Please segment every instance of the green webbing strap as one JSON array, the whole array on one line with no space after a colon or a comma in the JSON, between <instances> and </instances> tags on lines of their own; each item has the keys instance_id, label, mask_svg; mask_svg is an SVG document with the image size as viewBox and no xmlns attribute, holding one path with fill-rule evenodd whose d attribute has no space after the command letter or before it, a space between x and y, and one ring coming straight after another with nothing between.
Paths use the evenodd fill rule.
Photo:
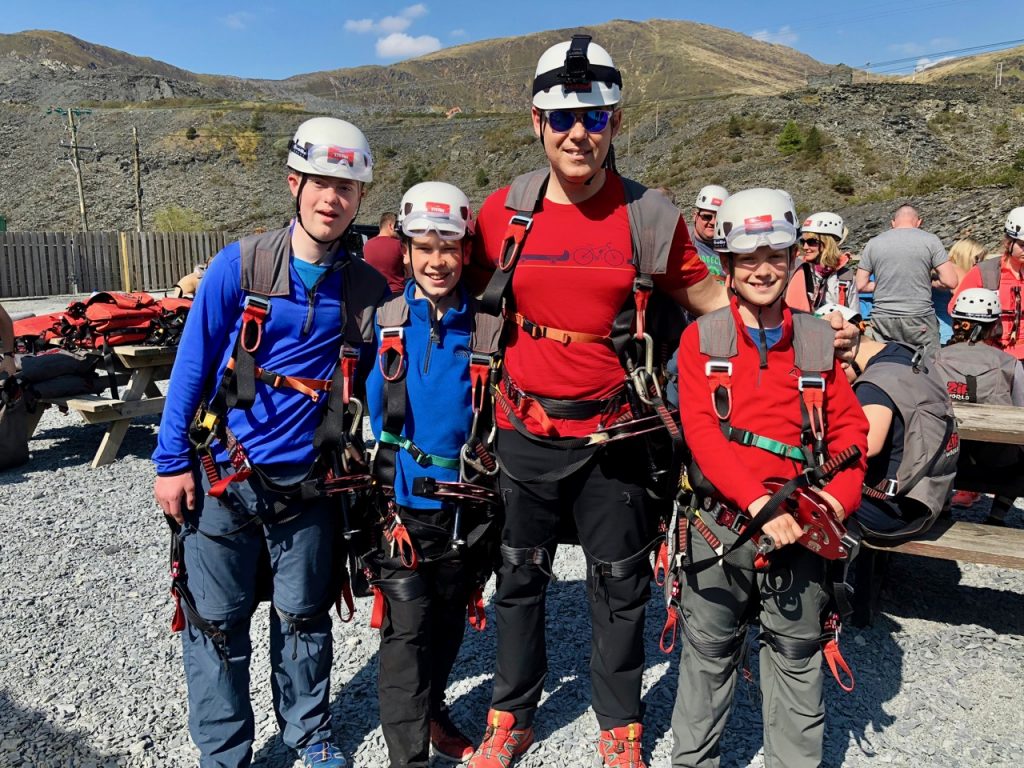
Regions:
<instances>
[{"instance_id":1,"label":"green webbing strap","mask_svg":"<svg viewBox=\"0 0 1024 768\"><path fill-rule=\"evenodd\" d=\"M407 438L397 436L383 429L378 442L398 447L406 450L421 467L435 466L447 469L458 470L460 466L459 460L442 457L426 453Z\"/></svg>"},{"instance_id":2,"label":"green webbing strap","mask_svg":"<svg viewBox=\"0 0 1024 768\"><path fill-rule=\"evenodd\" d=\"M745 446L757 447L779 456L800 462L805 465L810 465L803 448L791 445L753 433L749 431L728 426L722 430L728 439Z\"/></svg>"}]
</instances>

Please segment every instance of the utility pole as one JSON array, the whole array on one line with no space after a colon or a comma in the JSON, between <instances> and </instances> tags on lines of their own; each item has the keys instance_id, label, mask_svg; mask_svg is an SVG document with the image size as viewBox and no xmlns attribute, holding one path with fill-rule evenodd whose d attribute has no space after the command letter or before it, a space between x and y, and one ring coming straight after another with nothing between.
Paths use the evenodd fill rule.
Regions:
<instances>
[{"instance_id":1,"label":"utility pole","mask_svg":"<svg viewBox=\"0 0 1024 768\"><path fill-rule=\"evenodd\" d=\"M656 102L656 106L655 129L655 137L657 137L659 130L660 102Z\"/></svg>"},{"instance_id":2,"label":"utility pole","mask_svg":"<svg viewBox=\"0 0 1024 768\"><path fill-rule=\"evenodd\" d=\"M1003 63L999 62L997 65L996 82L995 81L996 90L1000 88L1002 83Z\"/></svg>"},{"instance_id":3,"label":"utility pole","mask_svg":"<svg viewBox=\"0 0 1024 768\"><path fill-rule=\"evenodd\" d=\"M52 108L47 112L62 115L67 115L71 141L70 145L60 144L60 146L71 150L71 164L75 172L83 232L89 230L83 184L79 151L94 151L94 148L80 147L78 143L77 132L77 126L75 122L76 115L82 115L91 114L91 110L85 110L69 107L65 110L60 108Z\"/></svg>"},{"instance_id":4,"label":"utility pole","mask_svg":"<svg viewBox=\"0 0 1024 768\"><path fill-rule=\"evenodd\" d=\"M132 127L133 147L133 161L135 184L136 218L137 231L141 233L143 229L142 218L142 197L143 193L141 185L140 172L139 142L137 129L134 124Z\"/></svg>"}]
</instances>

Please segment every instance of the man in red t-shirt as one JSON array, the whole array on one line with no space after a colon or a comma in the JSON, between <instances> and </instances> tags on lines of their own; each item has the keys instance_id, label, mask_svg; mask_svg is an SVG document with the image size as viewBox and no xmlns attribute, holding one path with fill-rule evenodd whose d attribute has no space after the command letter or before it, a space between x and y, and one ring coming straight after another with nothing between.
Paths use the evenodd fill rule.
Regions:
<instances>
[{"instance_id":1,"label":"man in red t-shirt","mask_svg":"<svg viewBox=\"0 0 1024 768\"><path fill-rule=\"evenodd\" d=\"M392 293L397 294L402 292L406 277L403 251L395 228L397 219L394 213L386 212L380 217L379 228L379 234L366 242L363 249L364 260L384 276Z\"/></svg>"},{"instance_id":2,"label":"man in red t-shirt","mask_svg":"<svg viewBox=\"0 0 1024 768\"><path fill-rule=\"evenodd\" d=\"M643 631L651 574L647 556L654 535L646 490L651 474L646 452L637 438L602 447L568 447L581 438L629 413L622 366L608 339L615 317L631 295L641 254L633 254L624 183L608 162L612 140L621 125L620 97L621 77L607 52L583 34L549 49L539 60L534 86L532 121L550 165L546 188L536 209L511 281L512 302L505 304L510 330L499 394L497 450L502 463L500 482L506 509L502 539L503 559L494 602L498 629L497 670L485 737L469 768L508 768L533 742L533 719L547 674L544 600L561 519L570 515L589 563L588 579L593 637L591 651L592 703L601 731L597 748L602 766L641 768L641 683L644 664ZM684 221L678 213L664 273L654 275L655 287L698 315L727 305L724 288L709 277L692 244ZM473 254L477 271L486 278L496 267L512 211L505 207L508 187L489 196L480 212Z\"/></svg>"}]
</instances>

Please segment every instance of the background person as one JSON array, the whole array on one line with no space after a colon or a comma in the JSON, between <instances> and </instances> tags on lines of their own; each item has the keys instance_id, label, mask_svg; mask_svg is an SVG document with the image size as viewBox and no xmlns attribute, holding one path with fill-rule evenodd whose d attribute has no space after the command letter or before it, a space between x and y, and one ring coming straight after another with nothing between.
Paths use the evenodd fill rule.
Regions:
<instances>
[{"instance_id":1,"label":"background person","mask_svg":"<svg viewBox=\"0 0 1024 768\"><path fill-rule=\"evenodd\" d=\"M720 185L711 184L701 188L696 197L693 212L693 243L699 256L715 280L724 284L725 276L718 253L714 248L715 227L719 208L729 195L728 189Z\"/></svg>"},{"instance_id":2,"label":"background person","mask_svg":"<svg viewBox=\"0 0 1024 768\"><path fill-rule=\"evenodd\" d=\"M917 348L937 348L939 344L939 328L931 300L932 270L937 273L939 283L949 289L956 288L956 274L940 241L935 235L920 229L923 220L912 205L902 205L893 214L891 229L869 240L864 249L857 267L857 290L862 293L873 292L870 337L882 341L888 340L901 341Z\"/></svg>"},{"instance_id":3,"label":"background person","mask_svg":"<svg viewBox=\"0 0 1024 768\"><path fill-rule=\"evenodd\" d=\"M15 342L13 321L8 313L0 303L0 373L5 373L12 376L16 373L14 353L14 346Z\"/></svg>"},{"instance_id":4,"label":"background person","mask_svg":"<svg viewBox=\"0 0 1024 768\"><path fill-rule=\"evenodd\" d=\"M970 270L954 293L949 305L952 310L960 293L966 289L982 287L997 291L1002 309L1002 331L996 342L999 347L1019 360L1024 360L1024 279L1024 207L1017 207L1009 213L1004 225L1004 237L1000 259L985 259Z\"/></svg>"},{"instance_id":5,"label":"background person","mask_svg":"<svg viewBox=\"0 0 1024 768\"><path fill-rule=\"evenodd\" d=\"M950 262L953 266L957 277L957 287L964 278L969 270L985 258L987 250L982 244L972 239L962 239L953 244L950 248L948 253ZM950 315L949 305L952 292L933 279L932 296L933 307L939 324L940 334L940 343L944 345L948 342L953 334L953 321Z\"/></svg>"},{"instance_id":6,"label":"background person","mask_svg":"<svg viewBox=\"0 0 1024 768\"><path fill-rule=\"evenodd\" d=\"M951 341L934 355L933 364L945 383L948 395L953 402L968 402L997 405L1024 406L1024 369L1018 360L993 344L1001 331L999 298L997 293L983 288L969 288L959 293L952 314L954 329ZM991 505L988 522L1001 523L1012 506L1024 479L1024 449L1018 446L963 440L957 478L958 487L1001 486ZM969 507L980 497L980 493L960 490L953 494L952 505Z\"/></svg>"},{"instance_id":7,"label":"background person","mask_svg":"<svg viewBox=\"0 0 1024 768\"><path fill-rule=\"evenodd\" d=\"M839 249L849 232L839 214L828 212L820 212L811 215L803 223L799 240L801 261L797 264L787 290L786 303L789 308L812 312L827 303L836 303L859 311L859 299L856 284L856 274L850 263L852 255Z\"/></svg>"},{"instance_id":8,"label":"background person","mask_svg":"<svg viewBox=\"0 0 1024 768\"><path fill-rule=\"evenodd\" d=\"M395 228L397 219L396 214L388 212L381 215L379 222L379 234L366 242L363 247L363 259L385 277L390 291L394 294L402 293L406 279L406 271L402 248Z\"/></svg>"}]
</instances>

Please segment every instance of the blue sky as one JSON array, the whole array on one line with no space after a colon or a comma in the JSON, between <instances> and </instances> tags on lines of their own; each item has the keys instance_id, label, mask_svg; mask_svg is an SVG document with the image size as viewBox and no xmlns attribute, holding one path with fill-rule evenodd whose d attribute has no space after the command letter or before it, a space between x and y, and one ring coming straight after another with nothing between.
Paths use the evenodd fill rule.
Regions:
<instances>
[{"instance_id":1,"label":"blue sky","mask_svg":"<svg viewBox=\"0 0 1024 768\"><path fill-rule=\"evenodd\" d=\"M368 64L384 64L467 42L624 18L639 20L654 18L686 19L724 27L796 48L824 62L860 66L907 59L880 67L878 71L906 71L943 57L946 52L1023 38L1021 0L865 0L833 5L818 0L769 3L751 0L700 3L663 0L589 0L585 3L553 3L548 0L520 0L498 3L475 0L378 1L371 3L335 2L322 6L278 0L153 2L149 0L51 1L0 0L0 34L38 28L58 30L92 42L156 59L196 72L279 79L300 73Z\"/></svg>"}]
</instances>

